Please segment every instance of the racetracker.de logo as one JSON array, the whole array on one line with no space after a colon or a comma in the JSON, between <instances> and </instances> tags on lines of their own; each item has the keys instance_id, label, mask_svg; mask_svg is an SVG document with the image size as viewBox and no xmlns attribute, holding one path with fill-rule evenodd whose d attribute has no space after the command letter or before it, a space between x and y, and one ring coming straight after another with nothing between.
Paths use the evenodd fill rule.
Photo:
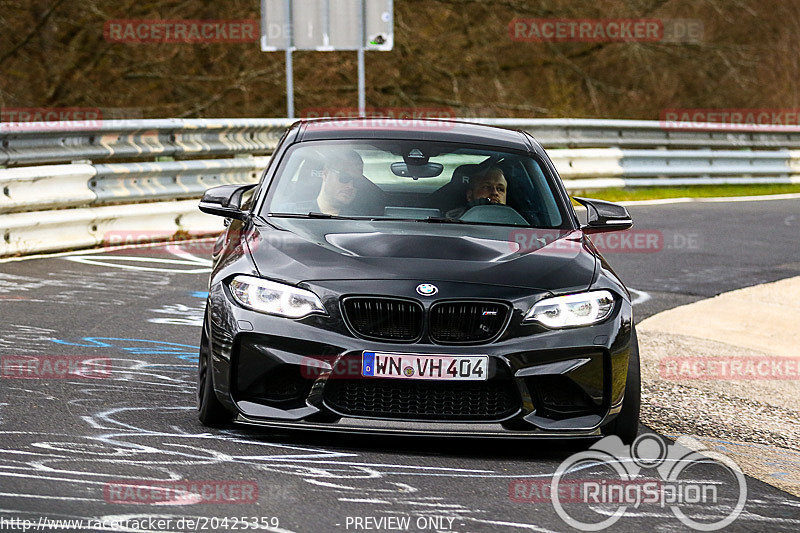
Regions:
<instances>
[{"instance_id":1,"label":"racetracker.de logo","mask_svg":"<svg viewBox=\"0 0 800 533\"><path fill-rule=\"evenodd\" d=\"M102 125L103 113L99 108L77 107L48 108L42 107L2 107L0 111L0 131L4 132L25 131L44 129L50 128L57 129L65 127L64 122L70 122L69 130L96 129Z\"/></svg>"},{"instance_id":2,"label":"racetracker.de logo","mask_svg":"<svg viewBox=\"0 0 800 533\"><path fill-rule=\"evenodd\" d=\"M113 230L104 233L102 243L113 251L124 250L127 255L143 255L149 257L155 254L174 255L176 251L183 255L187 254L206 258L217 255L226 247L242 247L245 241L249 250L254 253L262 243L288 250L290 237L280 234L255 239L255 231L243 231L238 228L230 228L221 235L211 235L207 231L191 232L177 232L169 230Z\"/></svg>"},{"instance_id":3,"label":"racetracker.de logo","mask_svg":"<svg viewBox=\"0 0 800 533\"><path fill-rule=\"evenodd\" d=\"M776 131L800 131L800 108L671 108L662 110L660 117L661 128L665 130L696 129L694 128L729 130L750 130L754 129Z\"/></svg>"},{"instance_id":4,"label":"racetracker.de logo","mask_svg":"<svg viewBox=\"0 0 800 533\"><path fill-rule=\"evenodd\" d=\"M648 503L657 503L662 493L663 483L660 479L645 478L622 481L618 479L571 479L558 483L558 494L552 494L552 478L522 479L512 481L509 485L509 498L513 501L519 503L550 503L554 498L563 503L611 503L624 504L635 500L639 498Z\"/></svg>"},{"instance_id":5,"label":"racetracker.de logo","mask_svg":"<svg viewBox=\"0 0 800 533\"><path fill-rule=\"evenodd\" d=\"M162 251L169 246L180 246L181 251L195 255L209 256L214 253L215 239L207 237L206 233L191 233L187 232L177 233L173 231L141 230L113 230L103 233L103 241L104 245L115 248L120 247L125 249L128 253L133 254L137 253L145 255L149 255L156 251ZM240 232L234 231L236 238ZM165 252L169 253L170 249Z\"/></svg>"},{"instance_id":6,"label":"racetracker.de logo","mask_svg":"<svg viewBox=\"0 0 800 533\"><path fill-rule=\"evenodd\" d=\"M111 362L109 358L103 358L84 356L50 355L45 356L33 355L7 356L5 355L0 358L0 377L12 379L102 379L111 377Z\"/></svg>"},{"instance_id":7,"label":"racetracker.de logo","mask_svg":"<svg viewBox=\"0 0 800 533\"><path fill-rule=\"evenodd\" d=\"M800 357L725 356L711 357L700 357L672 356L662 358L659 362L659 372L662 379L676 381L689 380L722 381L747 380L800 380Z\"/></svg>"},{"instance_id":8,"label":"racetracker.de logo","mask_svg":"<svg viewBox=\"0 0 800 533\"><path fill-rule=\"evenodd\" d=\"M190 44L203 43L245 43L254 42L259 39L259 22L255 20L174 20L152 19L120 19L109 20L105 23L103 32L105 40L112 43L125 43L129 44L146 43L186 43Z\"/></svg>"},{"instance_id":9,"label":"racetracker.de logo","mask_svg":"<svg viewBox=\"0 0 800 533\"><path fill-rule=\"evenodd\" d=\"M509 23L508 30L511 40L519 42L629 42L698 43L704 38L704 23L696 19L660 19L626 18L614 19L522 18L516 18Z\"/></svg>"},{"instance_id":10,"label":"racetracker.de logo","mask_svg":"<svg viewBox=\"0 0 800 533\"><path fill-rule=\"evenodd\" d=\"M454 109L443 107L367 107L362 115L357 107L315 107L303 109L300 117L310 119L356 119L359 126L374 128L411 128L429 130L451 130L455 125L448 120L457 118ZM353 126L352 122L326 121L312 122L309 127L316 130L323 129L329 129L334 130Z\"/></svg>"},{"instance_id":11,"label":"racetracker.de logo","mask_svg":"<svg viewBox=\"0 0 800 533\"><path fill-rule=\"evenodd\" d=\"M659 19L564 19L516 18L509 23L509 33L512 40L523 42L600 42L661 41L664 36L664 23Z\"/></svg>"},{"instance_id":12,"label":"racetracker.de logo","mask_svg":"<svg viewBox=\"0 0 800 533\"><path fill-rule=\"evenodd\" d=\"M510 231L509 238L509 243L513 252L526 253L541 250L546 253L577 253L584 245L576 233L555 230L551 231L520 229ZM600 253L652 253L661 252L664 248L664 235L660 230L643 229L603 234L595 234L591 236L591 240Z\"/></svg>"},{"instance_id":13,"label":"racetracker.de logo","mask_svg":"<svg viewBox=\"0 0 800 533\"><path fill-rule=\"evenodd\" d=\"M105 483L103 490L105 501L114 504L182 505L198 504L252 504L258 501L258 486L256 481L222 480L116 480Z\"/></svg>"}]
</instances>

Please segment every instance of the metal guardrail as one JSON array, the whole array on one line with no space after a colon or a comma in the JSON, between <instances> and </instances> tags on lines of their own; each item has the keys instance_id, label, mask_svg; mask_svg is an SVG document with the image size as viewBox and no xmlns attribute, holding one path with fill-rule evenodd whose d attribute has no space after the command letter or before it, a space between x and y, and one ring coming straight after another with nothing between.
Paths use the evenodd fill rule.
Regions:
<instances>
[{"instance_id":1,"label":"metal guardrail","mask_svg":"<svg viewBox=\"0 0 800 533\"><path fill-rule=\"evenodd\" d=\"M0 124L0 166L9 167L80 160L105 161L128 159L183 158L248 154L267 155L273 150L284 131L294 121L290 119L155 119L151 120L119 120L103 121L98 127L88 128L82 123L65 123L38 126L32 123L10 129ZM547 148L633 148L668 149L689 148L761 149L800 148L800 131L778 131L769 127L733 127L726 130L714 124L668 129L658 121L582 119L512 119L481 118L463 120L529 131Z\"/></svg>"},{"instance_id":2,"label":"metal guardrail","mask_svg":"<svg viewBox=\"0 0 800 533\"><path fill-rule=\"evenodd\" d=\"M66 122L49 125L24 124L4 129L0 123L0 166L16 166L81 160L102 161L129 159L180 158L203 156L231 156L239 154L270 154L283 133L294 120L286 119L157 119L153 120L119 120L103 121L98 127L88 127L83 123Z\"/></svg>"},{"instance_id":3,"label":"metal guardrail","mask_svg":"<svg viewBox=\"0 0 800 533\"><path fill-rule=\"evenodd\" d=\"M472 120L481 123L529 131L546 148L566 147L570 148L607 147L634 148L694 148L757 149L800 148L800 127L790 128L737 124L726 126L718 123L672 124L660 121L589 119L533 119L496 118Z\"/></svg>"},{"instance_id":4,"label":"metal guardrail","mask_svg":"<svg viewBox=\"0 0 800 533\"><path fill-rule=\"evenodd\" d=\"M54 165L0 170L0 214L48 209L55 209L198 198L207 189L218 185L256 182L270 157L252 157L248 158L162 162L105 164L93 165L84 163L67 165Z\"/></svg>"},{"instance_id":5,"label":"metal guardrail","mask_svg":"<svg viewBox=\"0 0 800 533\"><path fill-rule=\"evenodd\" d=\"M294 121L286 119L109 120L90 130L83 123L27 124L12 131L0 124L0 166L10 167L0 170L0 256L91 246L108 242L102 228L113 228L116 233L157 226L160 236L170 232L211 233L221 231L221 220L198 213L190 199L199 197L205 189L221 184L256 182L285 129ZM667 131L660 122L580 119L469 119L473 122L527 130L546 147L569 190L635 186L740 183L800 183L800 146L800 131L779 131L768 127L736 128L726 131L713 124Z\"/></svg>"},{"instance_id":6,"label":"metal guardrail","mask_svg":"<svg viewBox=\"0 0 800 533\"><path fill-rule=\"evenodd\" d=\"M86 163L24 167L0 170L0 257L87 247L111 243L134 241L163 240L174 234L206 235L218 233L223 229L222 220L199 212L196 199L208 188L223 184L251 183L257 180L269 161L269 156L226 159L104 164L94 165Z\"/></svg>"}]
</instances>

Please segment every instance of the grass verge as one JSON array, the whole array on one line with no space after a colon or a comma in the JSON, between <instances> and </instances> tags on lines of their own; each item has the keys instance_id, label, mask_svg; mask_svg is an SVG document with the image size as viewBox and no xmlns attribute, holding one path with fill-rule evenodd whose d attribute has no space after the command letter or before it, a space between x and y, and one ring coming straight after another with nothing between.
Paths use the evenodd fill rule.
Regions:
<instances>
[{"instance_id":1,"label":"grass verge","mask_svg":"<svg viewBox=\"0 0 800 533\"><path fill-rule=\"evenodd\" d=\"M773 185L704 185L685 187L651 187L629 188L616 188L574 191L570 191L570 195L613 201L627 201L690 197L718 197L764 195L795 193L800 193L800 184L775 184Z\"/></svg>"}]
</instances>

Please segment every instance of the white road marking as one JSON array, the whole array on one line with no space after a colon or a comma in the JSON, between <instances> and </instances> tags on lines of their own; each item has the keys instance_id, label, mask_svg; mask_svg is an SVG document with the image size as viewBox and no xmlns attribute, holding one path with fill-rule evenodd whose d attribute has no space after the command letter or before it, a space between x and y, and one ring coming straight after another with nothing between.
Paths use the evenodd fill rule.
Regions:
<instances>
[{"instance_id":1,"label":"white road marking","mask_svg":"<svg viewBox=\"0 0 800 533\"><path fill-rule=\"evenodd\" d=\"M785 194L761 195L722 197L710 197L706 198L700 197L695 198L687 197L644 200L638 200L615 202L621 205L628 206L666 205L679 203L706 202L710 203L729 202L769 201L777 200L800 199L800 193L789 193Z\"/></svg>"},{"instance_id":2,"label":"white road marking","mask_svg":"<svg viewBox=\"0 0 800 533\"><path fill-rule=\"evenodd\" d=\"M22 261L34 259L68 257L78 255L83 255L102 254L113 251L134 249L159 247L171 244L192 244L202 242L214 242L217 237L203 237L203 238L183 240L179 241L168 241L151 243L131 244L112 246L97 248L91 248L61 252L44 253L27 255L19 257L10 257L0 259L0 263Z\"/></svg>"},{"instance_id":3,"label":"white road marking","mask_svg":"<svg viewBox=\"0 0 800 533\"><path fill-rule=\"evenodd\" d=\"M631 301L631 305L638 305L648 301L652 298L647 292L630 288L628 288L629 292L635 295L635 298Z\"/></svg>"},{"instance_id":4,"label":"white road marking","mask_svg":"<svg viewBox=\"0 0 800 533\"><path fill-rule=\"evenodd\" d=\"M106 256L102 257L84 256L64 257L65 260L86 264L131 270L158 272L183 273L192 274L211 272L211 268L206 263L191 259L152 258L148 257L124 256ZM151 263L167 265L180 265L199 268L186 268L152 267L133 264L125 264L128 263Z\"/></svg>"},{"instance_id":5,"label":"white road marking","mask_svg":"<svg viewBox=\"0 0 800 533\"><path fill-rule=\"evenodd\" d=\"M210 267L213 263L211 259L201 258L191 254L185 250L176 245L170 245L165 249L170 253L180 258L200 264L204 264Z\"/></svg>"},{"instance_id":6,"label":"white road marking","mask_svg":"<svg viewBox=\"0 0 800 533\"><path fill-rule=\"evenodd\" d=\"M384 504L391 505L391 502L384 500L364 498L338 498L338 500L344 502L361 503L380 504Z\"/></svg>"},{"instance_id":7,"label":"white road marking","mask_svg":"<svg viewBox=\"0 0 800 533\"><path fill-rule=\"evenodd\" d=\"M460 519L469 520L476 522L499 526L505 526L518 528L547 533L556 533L554 530L546 529L532 524L513 522L494 520L480 519L472 517L460 517Z\"/></svg>"},{"instance_id":8,"label":"white road marking","mask_svg":"<svg viewBox=\"0 0 800 533\"><path fill-rule=\"evenodd\" d=\"M105 500L97 498L67 497L69 496L53 496L33 494L13 493L6 493L0 492L0 496L19 498L44 499L50 499L66 501L102 502L106 501Z\"/></svg>"}]
</instances>

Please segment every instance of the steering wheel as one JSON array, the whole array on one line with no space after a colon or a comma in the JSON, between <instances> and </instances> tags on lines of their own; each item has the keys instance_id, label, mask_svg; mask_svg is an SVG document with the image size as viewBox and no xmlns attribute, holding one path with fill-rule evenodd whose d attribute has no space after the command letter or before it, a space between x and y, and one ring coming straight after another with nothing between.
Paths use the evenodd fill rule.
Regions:
<instances>
[{"instance_id":1,"label":"steering wheel","mask_svg":"<svg viewBox=\"0 0 800 533\"><path fill-rule=\"evenodd\" d=\"M484 204L474 206L467 210L459 219L468 222L485 222L512 225L517 225L528 226L529 224L515 209L506 205L500 204L482 203Z\"/></svg>"}]
</instances>

